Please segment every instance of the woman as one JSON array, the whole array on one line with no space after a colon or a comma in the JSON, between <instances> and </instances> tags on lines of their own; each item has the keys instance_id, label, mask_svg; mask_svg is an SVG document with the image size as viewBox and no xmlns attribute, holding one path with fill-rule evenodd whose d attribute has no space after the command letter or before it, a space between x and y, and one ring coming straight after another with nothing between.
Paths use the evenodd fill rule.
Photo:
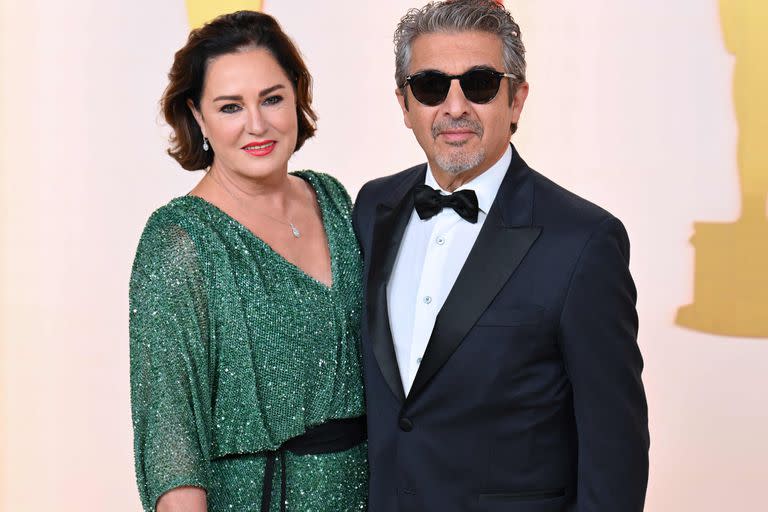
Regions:
<instances>
[{"instance_id":1,"label":"woman","mask_svg":"<svg viewBox=\"0 0 768 512\"><path fill-rule=\"evenodd\" d=\"M313 134L315 116L311 108L310 76L297 50L272 17L261 13L243 11L222 16L192 32L186 45L177 52L162 103L164 115L173 130L171 154L186 170L208 169L192 192L172 201L151 215L140 241L131 279L131 380L137 480L145 510L170 511L249 511L366 510L367 464L358 345L361 307L360 255L350 221L351 205L347 193L333 177L309 171L287 173L288 158Z\"/></svg>"}]
</instances>

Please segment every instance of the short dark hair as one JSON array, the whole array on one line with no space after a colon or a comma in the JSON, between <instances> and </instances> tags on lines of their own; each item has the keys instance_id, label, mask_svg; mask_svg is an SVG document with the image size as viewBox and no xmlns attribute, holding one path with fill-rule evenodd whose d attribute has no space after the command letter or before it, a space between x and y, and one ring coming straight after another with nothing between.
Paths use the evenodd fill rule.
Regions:
<instances>
[{"instance_id":1,"label":"short dark hair","mask_svg":"<svg viewBox=\"0 0 768 512\"><path fill-rule=\"evenodd\" d=\"M188 105L190 99L199 111L206 70L209 62L219 56L252 48L264 48L272 54L292 82L296 93L298 130L295 152L315 133L317 116L311 107L312 93L311 88L312 78L297 48L273 17L263 13L252 11L240 11L220 16L201 27L191 31L186 44L176 52L169 75L169 82L161 100L161 106L164 117L173 130L170 140L171 146L167 152L186 170L196 170L208 168L212 164L214 152L211 147L207 152L202 149L203 135Z\"/></svg>"}]
</instances>

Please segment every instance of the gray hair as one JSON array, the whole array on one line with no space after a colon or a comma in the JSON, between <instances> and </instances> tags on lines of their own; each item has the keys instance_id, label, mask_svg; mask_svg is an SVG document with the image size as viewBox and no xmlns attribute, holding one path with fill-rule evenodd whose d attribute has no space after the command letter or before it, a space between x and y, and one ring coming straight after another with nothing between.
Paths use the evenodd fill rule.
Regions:
<instances>
[{"instance_id":1,"label":"gray hair","mask_svg":"<svg viewBox=\"0 0 768 512\"><path fill-rule=\"evenodd\" d=\"M517 77L510 80L510 102L518 86L525 81L526 64L525 59L525 49L521 39L520 28L506 8L492 0L446 0L431 2L420 9L412 8L401 18L394 35L394 39L396 63L395 78L398 87L404 90L411 58L413 42L419 35L440 32L458 32L477 31L495 34L501 38L503 50L504 72L513 74Z\"/></svg>"}]
</instances>

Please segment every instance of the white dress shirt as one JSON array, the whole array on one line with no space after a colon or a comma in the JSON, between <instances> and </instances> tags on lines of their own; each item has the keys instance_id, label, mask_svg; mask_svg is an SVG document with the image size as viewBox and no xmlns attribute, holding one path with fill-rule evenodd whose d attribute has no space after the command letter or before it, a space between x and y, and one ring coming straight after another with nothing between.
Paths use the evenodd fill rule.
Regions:
<instances>
[{"instance_id":1,"label":"white dress shirt","mask_svg":"<svg viewBox=\"0 0 768 512\"><path fill-rule=\"evenodd\" d=\"M404 233L387 290L389 321L402 383L406 396L410 390L433 330L436 318L453 286L482 227L512 158L511 145L498 162L482 174L458 188L474 190L478 198L479 212L477 223L473 224L463 219L452 209L446 208L430 219L421 220L414 209ZM428 165L426 173L425 184L445 194L449 193L439 187Z\"/></svg>"}]
</instances>

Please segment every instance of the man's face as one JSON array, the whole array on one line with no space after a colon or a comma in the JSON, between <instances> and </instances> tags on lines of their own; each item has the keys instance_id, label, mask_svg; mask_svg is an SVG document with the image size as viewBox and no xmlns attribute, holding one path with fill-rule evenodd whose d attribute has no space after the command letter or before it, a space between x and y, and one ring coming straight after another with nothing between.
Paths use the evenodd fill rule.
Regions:
<instances>
[{"instance_id":1,"label":"man's face","mask_svg":"<svg viewBox=\"0 0 768 512\"><path fill-rule=\"evenodd\" d=\"M502 156L508 145L511 135L511 124L518 121L528 90L527 83L519 86L514 101L510 102L508 78L502 81L496 98L485 104L475 104L466 99L457 80L453 80L445 101L435 106L423 105L415 99L409 87L404 90L408 101L398 89L397 94L404 116L405 123L414 133L436 175L455 175L463 173L470 174L464 182L484 172ZM450 75L459 75L473 68L484 67L503 72L510 71L504 69L501 40L497 35L481 32L459 32L455 33L436 33L420 35L413 41L411 62L407 73L411 75L421 71L434 70Z\"/></svg>"}]
</instances>

